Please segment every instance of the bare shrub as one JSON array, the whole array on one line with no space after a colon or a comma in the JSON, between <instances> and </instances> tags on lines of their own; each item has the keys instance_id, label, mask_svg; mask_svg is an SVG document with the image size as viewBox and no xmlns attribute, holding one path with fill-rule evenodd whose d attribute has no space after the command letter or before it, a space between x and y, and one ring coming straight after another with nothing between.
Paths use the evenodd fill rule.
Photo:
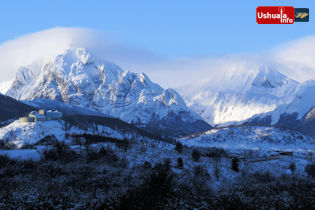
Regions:
<instances>
[{"instance_id":1,"label":"bare shrub","mask_svg":"<svg viewBox=\"0 0 315 210\"><path fill-rule=\"evenodd\" d=\"M177 141L175 148L175 149L178 153L182 153L183 149L183 146L181 142Z\"/></svg>"},{"instance_id":2,"label":"bare shrub","mask_svg":"<svg viewBox=\"0 0 315 210\"><path fill-rule=\"evenodd\" d=\"M5 150L13 150L18 148L16 144L15 144L11 141L8 139L4 140L0 140L0 149Z\"/></svg>"},{"instance_id":3,"label":"bare shrub","mask_svg":"<svg viewBox=\"0 0 315 210\"><path fill-rule=\"evenodd\" d=\"M201 155L199 151L196 149L194 149L191 154L192 157L195 162L196 160L196 162L200 160Z\"/></svg>"},{"instance_id":4,"label":"bare shrub","mask_svg":"<svg viewBox=\"0 0 315 210\"><path fill-rule=\"evenodd\" d=\"M234 170L235 172L239 172L239 164L240 160L239 159L235 157L235 159L234 157L231 161L231 166L232 164L231 169Z\"/></svg>"},{"instance_id":5,"label":"bare shrub","mask_svg":"<svg viewBox=\"0 0 315 210\"><path fill-rule=\"evenodd\" d=\"M212 158L219 157L219 158L227 156L226 151L224 149L220 148L217 148L213 147L211 148L207 148L206 152L205 152L204 156Z\"/></svg>"},{"instance_id":6,"label":"bare shrub","mask_svg":"<svg viewBox=\"0 0 315 210\"><path fill-rule=\"evenodd\" d=\"M289 170L290 169L292 173L294 173L296 169L296 165L293 161L289 166Z\"/></svg>"},{"instance_id":7,"label":"bare shrub","mask_svg":"<svg viewBox=\"0 0 315 210\"><path fill-rule=\"evenodd\" d=\"M178 158L177 161L177 168L182 169L184 168L184 166L182 158Z\"/></svg>"},{"instance_id":8,"label":"bare shrub","mask_svg":"<svg viewBox=\"0 0 315 210\"><path fill-rule=\"evenodd\" d=\"M315 177L315 166L312 162L312 164L307 164L305 167L305 171L309 177Z\"/></svg>"},{"instance_id":9,"label":"bare shrub","mask_svg":"<svg viewBox=\"0 0 315 210\"><path fill-rule=\"evenodd\" d=\"M52 145L52 148L44 151L42 155L42 159L46 160L50 160L57 161L57 160L64 161L70 161L74 160L77 156L77 154L72 150L71 150L69 146L68 146L63 142L56 141L54 145Z\"/></svg>"}]
</instances>

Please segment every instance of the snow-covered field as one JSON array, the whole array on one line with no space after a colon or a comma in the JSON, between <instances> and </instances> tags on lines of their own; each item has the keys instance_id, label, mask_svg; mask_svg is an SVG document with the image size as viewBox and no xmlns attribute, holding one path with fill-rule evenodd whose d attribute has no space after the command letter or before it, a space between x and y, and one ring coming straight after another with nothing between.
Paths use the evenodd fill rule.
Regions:
<instances>
[{"instance_id":1,"label":"snow-covered field","mask_svg":"<svg viewBox=\"0 0 315 210\"><path fill-rule=\"evenodd\" d=\"M287 167L293 162L296 166L296 174L305 175L304 169L306 165L312 162L314 158L315 144L315 140L311 137L302 134L296 131L271 127L263 127L249 126L247 127L239 127L229 128L213 129L201 134L177 139L182 143L190 147L198 147L202 149L213 148L222 148L231 153L231 155L240 158L242 161L241 167L246 168L246 171L253 172L257 171L270 173L275 176L293 173ZM230 172L225 174L226 177L232 176Z\"/></svg>"},{"instance_id":2,"label":"snow-covered field","mask_svg":"<svg viewBox=\"0 0 315 210\"><path fill-rule=\"evenodd\" d=\"M315 140L311 137L302 134L302 133L295 131L286 129L271 127L249 126L242 126L244 127L221 128L217 129L213 129L201 134L184 137L179 139L182 143L189 146L208 147L217 147L226 149L239 150L245 149L260 150L270 151L274 150L297 151L304 151L315 152Z\"/></svg>"},{"instance_id":3,"label":"snow-covered field","mask_svg":"<svg viewBox=\"0 0 315 210\"><path fill-rule=\"evenodd\" d=\"M19 150L21 149L17 149L15 150L0 150L0 155L5 155L13 159L25 160L29 160L30 159L36 161L40 160L40 158L41 154L39 150L33 149L27 149Z\"/></svg>"},{"instance_id":4,"label":"snow-covered field","mask_svg":"<svg viewBox=\"0 0 315 210\"><path fill-rule=\"evenodd\" d=\"M215 168L219 166L222 179L229 179L234 177L237 173L231 172L230 166L231 157L238 157L241 161L240 167L247 171L267 171L275 175L291 173L288 167L293 161L297 166L296 174L305 175L304 169L305 165L311 162L314 155L315 147L315 142L313 138L294 131L271 127L253 127L241 127L213 129L201 134L176 139L188 147L180 154L174 150L174 145L155 140L142 138L137 141L132 143L133 145L127 153L121 151L112 143L99 143L91 145L91 148L97 149L103 146L110 147L128 160L130 166L142 164L147 161L153 164L159 162L165 158L170 158L175 166L178 158L182 158L185 163L184 168L192 168L198 165L205 165L209 173L215 176ZM65 130L65 121L54 121L31 123L27 123L15 121L14 122L0 129L0 139L12 142L19 147L29 144L34 144L45 137L54 135L60 141L65 141L70 145L72 149L78 153L82 150L79 145L75 145L71 140L66 138L66 134L91 134L98 135L120 139L132 139L132 134L123 134L104 126L91 126L86 131L73 126ZM5 154L13 158L38 160L43 149L46 149L36 145L36 149L20 150L1 150L0 154ZM226 152L227 156L217 159L210 158L205 155L210 148L223 148ZM198 148L203 155L199 162L192 161L191 152L193 148ZM292 152L288 155L278 155L282 152Z\"/></svg>"},{"instance_id":5,"label":"snow-covered field","mask_svg":"<svg viewBox=\"0 0 315 210\"><path fill-rule=\"evenodd\" d=\"M98 126L90 127L86 130L83 130L77 127L73 126L66 130L64 121L57 121L35 122L20 122L17 120L4 127L0 128L0 139L8 141L15 144L20 147L26 144L33 144L47 136L52 136L54 135L57 139L61 141L66 140L66 134L82 134L84 133L89 134L100 135L113 138L120 139L124 139L124 138L128 139L132 138L132 133L121 133L108 127L99 125Z\"/></svg>"},{"instance_id":6,"label":"snow-covered field","mask_svg":"<svg viewBox=\"0 0 315 210\"><path fill-rule=\"evenodd\" d=\"M258 127L219 129L215 129L195 137L177 139L184 144L180 152L175 145L152 139L140 139L118 140L99 142L80 143L66 139L64 122L55 121L38 123L21 123L16 121L0 130L1 138L10 138L21 145L29 143L34 143L47 135L55 135L60 141L66 140L62 150L58 154L58 142L54 145L32 145L32 149L0 150L1 157L4 168L0 170L0 175L6 183L18 183L19 187L14 197L13 203L26 198L37 204L42 199L40 195L50 192L57 195L60 190L66 198L71 197L66 202L78 207L101 203L108 198L118 198L125 193L147 183L148 177L153 177L153 192L158 191L160 184L155 183L157 171L161 163L169 163L169 171L165 177L174 177L170 184L173 190L171 194L176 197L174 203L178 204L180 196L184 197L180 202L192 202L186 209L209 209L212 204L206 202L208 198L218 199L222 196L233 195L234 191L243 202L251 204L251 199L256 199L260 201L256 206L260 206L266 203L275 202L272 194L280 192L281 199L293 202L294 198L286 195L289 191L291 196L297 190L291 187L297 186L302 189L298 192L300 200L306 196L306 203L310 203L312 191L308 188L313 182L306 168L314 165L314 140L299 133L269 127ZM86 133L104 135L114 135L114 131L105 128L93 126L85 131L72 126L66 132L81 134ZM3 201L6 194L2 194L0 205L4 206L8 200ZM196 150L201 156L196 159L193 154ZM54 198L46 198L55 207ZM234 159L238 161L237 170L233 166ZM260 200L267 192L268 196L262 201ZM23 161L12 160L7 158L18 159ZM8 186L8 193L12 189ZM52 190L52 185L57 187ZM125 142L127 146L120 144ZM178 205L184 207L184 203ZM201 203L200 199L206 200ZM35 161L24 161L30 159Z\"/></svg>"}]
</instances>

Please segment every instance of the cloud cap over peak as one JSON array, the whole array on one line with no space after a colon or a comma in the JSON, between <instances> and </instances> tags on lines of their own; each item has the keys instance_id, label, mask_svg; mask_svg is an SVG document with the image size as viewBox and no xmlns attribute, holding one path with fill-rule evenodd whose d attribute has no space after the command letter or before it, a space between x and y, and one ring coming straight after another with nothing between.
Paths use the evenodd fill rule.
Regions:
<instances>
[{"instance_id":1,"label":"cloud cap over peak","mask_svg":"<svg viewBox=\"0 0 315 210\"><path fill-rule=\"evenodd\" d=\"M44 62L52 59L57 55L71 48L84 48L93 54L100 58L115 62L128 70L136 71L138 64L153 63L161 59L161 56L155 54L147 50L129 45L114 39L108 34L102 33L91 29L79 28L74 28L56 27L54 28L34 33L17 38L17 39L8 41L0 45L0 76L1 74L0 82L11 79L14 77L19 67L24 66L33 65L38 66Z\"/></svg>"},{"instance_id":2,"label":"cloud cap over peak","mask_svg":"<svg viewBox=\"0 0 315 210\"><path fill-rule=\"evenodd\" d=\"M147 73L151 79L166 88L172 87L174 88L196 83L207 82L211 83L216 86L233 85L233 81L227 82L230 76L238 72L241 74L263 67L269 67L282 73L295 80L302 82L311 79L315 79L315 36L309 36L277 46L267 51L255 53L223 55L208 55L196 57L179 57L171 59L154 53L146 49L139 47L135 47L112 38L109 34L105 34L94 30L82 28L72 28L57 27L46 30L23 36L14 40L8 41L0 45L0 82L13 79L19 67L31 65L37 69L45 62L52 59L57 55L70 48L84 48L97 57L103 59L116 63L124 70Z\"/></svg>"},{"instance_id":3,"label":"cloud cap over peak","mask_svg":"<svg viewBox=\"0 0 315 210\"><path fill-rule=\"evenodd\" d=\"M44 62L46 60L51 59L58 54L69 48L78 46L85 47L89 45L89 40L92 38L93 34L90 30L79 28L66 28L57 27L50 29L23 36L14 40L8 41L0 45L0 65L1 67L0 72L2 81L12 79L14 76L18 68L22 66L26 66L32 64L33 62L40 61Z\"/></svg>"}]
</instances>

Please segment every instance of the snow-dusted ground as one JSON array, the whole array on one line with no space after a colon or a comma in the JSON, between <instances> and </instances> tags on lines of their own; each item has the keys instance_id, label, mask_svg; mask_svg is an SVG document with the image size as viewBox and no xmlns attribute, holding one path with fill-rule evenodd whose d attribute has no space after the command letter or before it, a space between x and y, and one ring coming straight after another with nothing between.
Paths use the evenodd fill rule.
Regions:
<instances>
[{"instance_id":1,"label":"snow-dusted ground","mask_svg":"<svg viewBox=\"0 0 315 210\"><path fill-rule=\"evenodd\" d=\"M0 128L0 139L7 140L8 140L14 143L19 146L21 146L25 144L33 144L37 142L39 140L47 136L51 136L53 135L58 139L65 139L65 136L64 123L63 123L59 121L35 122L20 122L17 120L12 123L4 127Z\"/></svg>"},{"instance_id":2,"label":"snow-dusted ground","mask_svg":"<svg viewBox=\"0 0 315 210\"><path fill-rule=\"evenodd\" d=\"M77 127L73 126L67 130L65 130L65 121L57 121L35 122L20 122L17 120L4 127L0 128L0 140L7 140L15 144L20 147L26 144L33 144L45 137L54 135L57 139L61 141L66 140L66 134L82 134L84 133L98 135L119 139L125 139L123 138L129 139L133 137L132 133L121 133L108 127L99 125L96 127L90 127L86 130L83 130Z\"/></svg>"},{"instance_id":3,"label":"snow-dusted ground","mask_svg":"<svg viewBox=\"0 0 315 210\"><path fill-rule=\"evenodd\" d=\"M0 150L0 155L5 155L13 159L25 160L29 160L30 159L35 161L40 160L41 153L40 150L32 149L24 149L22 150Z\"/></svg>"},{"instance_id":4,"label":"snow-dusted ground","mask_svg":"<svg viewBox=\"0 0 315 210\"><path fill-rule=\"evenodd\" d=\"M169 144L164 142L153 140L146 140L133 142L127 152L119 148L113 143L100 143L91 145L94 149L102 147L111 147L119 157L124 157L129 163L129 167L140 165L146 162L153 164L160 162L166 158L170 158L172 166L176 166L178 158L182 158L184 165L184 169L192 169L196 166L204 166L212 177L216 177L216 167L219 171L219 180L213 178L212 187L217 188L228 180L230 181L237 178L241 177L243 173L237 173L231 169L231 157L239 157L240 161L240 171L251 173L259 172L260 173L269 173L273 176L277 177L286 174L293 174L289 167L292 162L296 165L295 175L306 176L305 170L305 166L314 160L314 141L311 137L305 136L297 132L285 130L269 127L249 127L247 128L235 128L214 130L207 132L206 136L220 134L222 138L222 142L210 143L212 142L198 142L199 137L191 139L178 139L189 148L184 148L182 153L178 153L175 149L175 145ZM207 157L203 155L199 161L193 161L191 154L193 149L196 148L203 154L207 153L208 149L214 147L223 148L228 155L220 158ZM294 155L279 155L279 151L292 151ZM268 143L265 136L269 136L269 138L274 138L274 143ZM295 144L288 144L294 138L298 138ZM182 170L174 168L175 173L182 173ZM74 145L72 149L79 151L78 146ZM246 145L246 141L249 143Z\"/></svg>"},{"instance_id":5,"label":"snow-dusted ground","mask_svg":"<svg viewBox=\"0 0 315 210\"><path fill-rule=\"evenodd\" d=\"M315 140L311 137L304 135L299 132L291 130L272 127L248 126L243 127L221 128L217 129L213 129L201 134L193 136L185 137L179 139L182 143L189 146L210 147L217 147L226 149L239 150L245 149L262 150L268 151L273 150L303 151L315 152Z\"/></svg>"},{"instance_id":6,"label":"snow-dusted ground","mask_svg":"<svg viewBox=\"0 0 315 210\"><path fill-rule=\"evenodd\" d=\"M174 148L174 145L155 140L142 138L142 141L131 141L131 146L126 153L114 143L99 143L91 145L91 148L98 149L103 146L112 148L119 157L124 157L129 163L129 167L140 165L147 161L153 164L160 162L166 158L170 158L173 166L176 166L178 158L182 158L184 163L184 168L189 169L193 168L198 165L204 166L212 177L216 176L215 168L219 168L220 174L220 178L216 181L211 182L216 188L226 180L230 180L242 175L231 170L231 157L238 157L240 160L240 170L253 173L258 172L268 172L275 176L291 173L288 166L292 163L296 164L296 174L306 176L304 169L306 165L312 162L314 158L315 143L313 138L304 135L298 132L271 127L252 127L237 127L231 128L213 129L202 134L182 138L177 140L190 147L184 149L182 153L178 153ZM86 131L73 126L66 131L64 121L54 121L31 123L22 123L18 121L14 122L0 129L0 139L8 140L20 146L27 144L32 144L49 135L55 135L57 139L61 141L66 140L67 144L70 144L71 148L78 153L83 150L79 145L75 145L70 139L66 139L66 133L71 134L81 134L85 133L94 134L122 139L125 138L132 139L132 134L123 134L104 126L92 127L87 129ZM40 159L41 152L48 147L42 146L37 146L36 149L21 150L0 150L0 155L5 154L12 158L23 159L31 159L36 160ZM197 162L193 161L191 154L193 148L197 148L202 154L206 154L206 150L213 147L222 148L226 151L227 155L220 158L212 158L204 156ZM280 151L288 151L292 152L292 156L288 155L279 155ZM178 169L178 174L182 171Z\"/></svg>"},{"instance_id":7,"label":"snow-dusted ground","mask_svg":"<svg viewBox=\"0 0 315 210\"><path fill-rule=\"evenodd\" d=\"M234 148L226 148L226 155L211 157L205 155L207 151L207 147L197 148L202 155L199 161L194 161L191 154L194 148L184 147L181 153L175 150L174 145L159 141L153 140L147 140L137 141L131 140L127 150L114 143L104 142L96 143L88 146L88 150L83 146L77 145L69 141L70 147L74 152L83 154L80 158L69 163L55 162L43 163L42 161L38 163L52 167L47 168L60 169L63 173L55 177L47 179L47 175L43 176L45 181L36 186L42 186L46 183L58 183L58 189L64 179L68 180L67 175L75 177L74 183L95 180L99 180L102 188L112 189L109 194L117 196L129 189L125 186L133 187L140 184L143 180L142 176L148 173L148 168L143 168L149 164L149 169L157 163L162 162L165 158L169 158L171 162L171 169L174 173L179 184L185 183L184 187L199 187L199 182L210 189L209 193L230 193L230 188L237 187L244 182L246 189L248 183L258 186L251 189L259 190L266 185L268 181L259 181L259 177L273 180L274 177L281 179L283 174L292 174L294 177L308 181L307 175L305 171L305 165L312 163L312 157L284 156L277 159L262 161L253 161L254 159L240 157L261 157L261 155L254 150L251 152L247 150ZM37 146L35 150L12 150L0 151L0 154L6 154L10 157L20 159L31 159L35 160L39 159L42 151L51 146ZM111 150L120 161L107 163L103 158L87 162L87 151L98 150L101 146L105 146L107 152ZM232 158L239 155L240 162L239 167L239 172L234 171L231 167L231 162ZM258 133L267 132L269 129L260 127L247 133L252 137L254 132ZM19 183L24 183L26 179L30 175L28 172L27 176L17 176ZM88 188L88 192L94 192L95 190L94 182L89 182ZM196 175L196 169L200 168L206 171L207 175ZM181 158L183 163L183 169L177 168L178 158ZM294 171L290 170L290 166L293 162L297 168ZM36 169L31 173L37 181ZM76 188L68 185L67 185L66 190L72 190ZM94 198L102 191L98 191L90 197ZM110 186L103 187L104 182ZM108 176L106 179L101 177L106 175ZM271 184L276 184L276 181L272 181ZM33 185L33 179L29 182ZM78 180L77 177L84 177ZM77 194L82 195L83 191ZM110 156L105 156L105 158L110 158ZM75 203L83 202L82 200ZM211 135L210 131L207 135Z\"/></svg>"},{"instance_id":8,"label":"snow-dusted ground","mask_svg":"<svg viewBox=\"0 0 315 210\"><path fill-rule=\"evenodd\" d=\"M315 140L312 138L296 131L271 127L262 127L250 126L248 127L239 127L229 128L213 129L201 134L177 139L185 145L192 147L199 147L201 150L214 147L218 148L222 148L230 153L231 156L236 156L242 160L241 168L249 172L268 172L275 176L293 173L287 167L292 163L296 163L296 174L305 175L304 167L314 160ZM233 173L229 172L224 175L229 178ZM289 155L281 155L282 152L289 152ZM225 164L231 165L227 161ZM226 170L223 166L222 171Z\"/></svg>"},{"instance_id":9,"label":"snow-dusted ground","mask_svg":"<svg viewBox=\"0 0 315 210\"><path fill-rule=\"evenodd\" d=\"M219 171L219 179L217 180L213 178L212 184L214 188L218 187L223 184L227 180L232 180L242 176L242 173L237 173L231 169L231 157L240 156L240 166L239 164L240 171L251 173L259 172L260 173L269 173L273 176L277 177L286 174L291 174L292 172L289 168L290 163L295 163L296 166L295 175L306 176L304 169L307 164L311 163L314 158L312 153L306 153L302 155L284 156L269 160L262 159L272 154L265 151L262 153L255 151L239 149L240 150L232 149L226 149L228 156L223 156L220 158L215 158L203 156L197 162L192 159L191 154L193 147L189 148L184 148L182 153L177 152L174 145L162 142L149 140L151 141L139 141L133 144L127 153L118 148L113 143L101 143L97 145L93 145L94 148L103 146L112 148L119 157L125 157L129 163L129 167L141 165L147 161L153 165L161 161L166 158L170 158L172 166L176 166L178 158L182 158L184 165L184 169L192 169L196 166L204 166L208 172L212 177L216 177L215 172L217 167ZM207 152L206 148L197 148L203 154ZM177 173L181 173L184 171L175 169L173 169Z\"/></svg>"}]
</instances>

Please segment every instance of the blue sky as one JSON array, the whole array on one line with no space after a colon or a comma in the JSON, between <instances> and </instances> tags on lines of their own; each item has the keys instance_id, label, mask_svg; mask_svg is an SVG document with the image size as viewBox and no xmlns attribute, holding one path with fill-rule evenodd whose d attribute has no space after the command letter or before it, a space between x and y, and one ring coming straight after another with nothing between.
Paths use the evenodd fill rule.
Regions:
<instances>
[{"instance_id":1,"label":"blue sky","mask_svg":"<svg viewBox=\"0 0 315 210\"><path fill-rule=\"evenodd\" d=\"M98 30L105 33L113 38L130 44L137 47L147 49L153 52L170 57L195 56L253 52L266 50L282 43L309 35L315 34L315 25L313 17L315 6L315 0L258 0L224 1L200 0L196 1L174 0L145 1L133 0L120 1L92 0L72 0L37 1L33 0L24 1L11 0L1 2L0 13L1 23L0 43L17 38L23 35L47 29L57 26L70 27L80 27ZM310 23L296 23L292 25L258 25L255 20L255 10L257 6L285 5L310 8Z\"/></svg>"}]
</instances>

